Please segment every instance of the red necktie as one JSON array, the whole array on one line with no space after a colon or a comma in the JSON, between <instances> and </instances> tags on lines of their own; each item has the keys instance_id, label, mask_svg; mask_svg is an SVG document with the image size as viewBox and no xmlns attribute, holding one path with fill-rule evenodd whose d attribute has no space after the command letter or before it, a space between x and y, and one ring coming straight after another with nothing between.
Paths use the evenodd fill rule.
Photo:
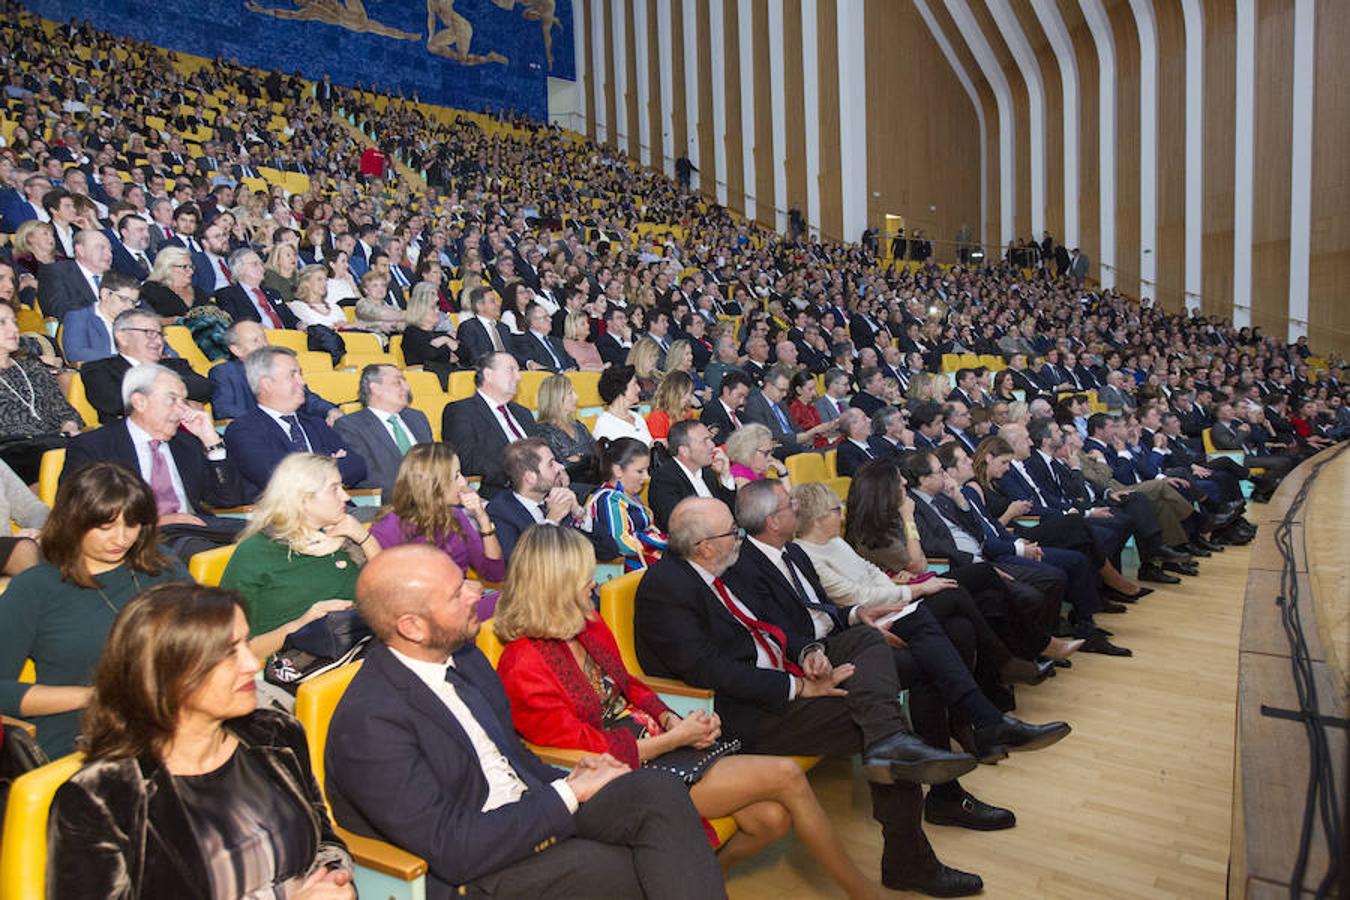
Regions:
<instances>
[{"instance_id":1,"label":"red necktie","mask_svg":"<svg viewBox=\"0 0 1350 900\"><path fill-rule=\"evenodd\" d=\"M729 417L735 429L739 430L742 426L734 410L728 410Z\"/></svg>"},{"instance_id":2,"label":"red necktie","mask_svg":"<svg viewBox=\"0 0 1350 900\"><path fill-rule=\"evenodd\" d=\"M218 262L220 270L225 277L228 283L233 284L234 282L229 268L223 259L219 259Z\"/></svg>"},{"instance_id":3,"label":"red necktie","mask_svg":"<svg viewBox=\"0 0 1350 900\"><path fill-rule=\"evenodd\" d=\"M266 297L264 291L260 288L254 288L259 305L264 314L267 316L274 329L282 329L283 325L278 315Z\"/></svg>"},{"instance_id":4,"label":"red necktie","mask_svg":"<svg viewBox=\"0 0 1350 900\"><path fill-rule=\"evenodd\" d=\"M786 637L783 630L772 624L754 619L744 613L731 598L720 578L715 578L712 585L728 612L749 631L756 644L765 651L773 667L797 676L804 674L799 666L786 658Z\"/></svg>"},{"instance_id":5,"label":"red necktie","mask_svg":"<svg viewBox=\"0 0 1350 900\"><path fill-rule=\"evenodd\" d=\"M509 429L515 440L523 440L525 436L521 432L508 412L505 404L497 405L496 409L506 422Z\"/></svg>"}]
</instances>

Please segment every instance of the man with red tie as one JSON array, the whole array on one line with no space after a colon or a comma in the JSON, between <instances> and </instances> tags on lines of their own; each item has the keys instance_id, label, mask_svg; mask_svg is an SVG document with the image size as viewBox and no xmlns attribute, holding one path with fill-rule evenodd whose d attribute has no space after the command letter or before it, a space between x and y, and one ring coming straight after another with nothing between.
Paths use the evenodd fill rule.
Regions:
<instances>
[{"instance_id":1,"label":"man with red tie","mask_svg":"<svg viewBox=\"0 0 1350 900\"><path fill-rule=\"evenodd\" d=\"M520 381L519 364L509 352L493 352L483 357L476 370L477 391L470 397L448 404L443 413L443 437L458 450L461 468L466 477L481 476L480 494L489 498L510 485L502 466L503 449L509 444L533 435L536 427L534 418L527 408L513 401Z\"/></svg>"},{"instance_id":2,"label":"man with red tie","mask_svg":"<svg viewBox=\"0 0 1350 900\"><path fill-rule=\"evenodd\" d=\"M259 322L265 329L293 329L298 327L297 319L276 292L261 285L264 275L264 265L257 253L249 248L241 248L230 255L227 267L234 282L216 291L213 299L217 306L229 313L234 322L245 321Z\"/></svg>"}]
</instances>

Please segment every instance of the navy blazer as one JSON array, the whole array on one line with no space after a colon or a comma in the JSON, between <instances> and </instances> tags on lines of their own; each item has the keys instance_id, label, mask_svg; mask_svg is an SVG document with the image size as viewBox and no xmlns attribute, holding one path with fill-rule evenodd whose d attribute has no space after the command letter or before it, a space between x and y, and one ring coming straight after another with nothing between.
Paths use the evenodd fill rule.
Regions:
<instances>
[{"instance_id":1,"label":"navy blazer","mask_svg":"<svg viewBox=\"0 0 1350 900\"><path fill-rule=\"evenodd\" d=\"M850 439L846 438L838 444L836 455L836 470L838 475L851 478L862 465L873 459L883 458L869 438L867 452L859 447Z\"/></svg>"},{"instance_id":2,"label":"navy blazer","mask_svg":"<svg viewBox=\"0 0 1350 900\"><path fill-rule=\"evenodd\" d=\"M915 522L920 534L921 547L927 556L946 557L953 568L969 564L975 561L973 555L959 549L949 527L934 508L911 491L914 501L914 514ZM980 531L957 510L958 515L955 519L948 515L958 527L962 527L978 540Z\"/></svg>"},{"instance_id":3,"label":"navy blazer","mask_svg":"<svg viewBox=\"0 0 1350 900\"><path fill-rule=\"evenodd\" d=\"M1074 502L1058 469L1053 471L1037 451L1033 451L1023 465L1045 503L1037 506L1048 506L1052 516L1061 512L1066 512L1074 507ZM1009 474L1020 480L1021 476L1010 465ZM1035 500L1035 491L1029 491L1033 495L1030 499Z\"/></svg>"},{"instance_id":4,"label":"navy blazer","mask_svg":"<svg viewBox=\"0 0 1350 900\"><path fill-rule=\"evenodd\" d=\"M1016 556L1016 537L990 512L978 490L973 485L967 484L961 488L974 515L968 517L979 525L983 553L986 558L997 560ZM955 509L955 504L948 498L944 496L935 501L946 510Z\"/></svg>"},{"instance_id":5,"label":"navy blazer","mask_svg":"<svg viewBox=\"0 0 1350 900\"><path fill-rule=\"evenodd\" d=\"M112 228L103 229L104 234L108 237L112 252L112 258L111 269L140 281L147 280L151 270L139 263L126 247L117 233ZM150 255L146 253L147 261Z\"/></svg>"},{"instance_id":6,"label":"navy blazer","mask_svg":"<svg viewBox=\"0 0 1350 900\"><path fill-rule=\"evenodd\" d=\"M490 789L469 735L441 699L377 640L335 709L329 728L325 754L326 792L336 823L357 834L388 841L428 861L428 899L449 898L454 887L523 860L576 832L575 820L558 793L546 785L566 774L538 760L516 737L504 688L484 655L471 643L451 655L456 671L480 692L496 718L496 727L506 745L499 748L527 785L535 785L516 802L482 813Z\"/></svg>"},{"instance_id":7,"label":"navy blazer","mask_svg":"<svg viewBox=\"0 0 1350 900\"><path fill-rule=\"evenodd\" d=\"M578 366L575 360L566 350L562 340L549 335L543 337L556 357L556 362L540 342L540 337L531 331L524 334L512 336L513 354L523 368L530 361L535 362L538 367L555 373L568 370L576 370Z\"/></svg>"},{"instance_id":8,"label":"navy blazer","mask_svg":"<svg viewBox=\"0 0 1350 900\"><path fill-rule=\"evenodd\" d=\"M239 284L233 284L216 291L212 299L217 306L228 313L233 321L248 321L261 322L261 317L250 298ZM296 329L300 327L297 319L276 291L259 285L285 329ZM262 323L266 326L271 323Z\"/></svg>"},{"instance_id":9,"label":"navy blazer","mask_svg":"<svg viewBox=\"0 0 1350 900\"><path fill-rule=\"evenodd\" d=\"M266 486L273 472L282 459L293 451L286 432L267 413L257 407L234 420L227 428L224 436L228 454L241 474L246 504L253 502ZM367 473L366 461L348 446L342 438L320 418L300 412L297 417L314 453L330 456L340 450L347 451L345 456L336 460L344 485L353 486L363 481Z\"/></svg>"},{"instance_id":10,"label":"navy blazer","mask_svg":"<svg viewBox=\"0 0 1350 900\"><path fill-rule=\"evenodd\" d=\"M111 334L103 320L97 315L95 305L70 310L61 322L60 339L62 353L67 361L77 363L106 358L116 353Z\"/></svg>"},{"instance_id":11,"label":"navy blazer","mask_svg":"<svg viewBox=\"0 0 1350 900\"><path fill-rule=\"evenodd\" d=\"M530 527L536 524L535 519L511 490L502 490L497 493L487 505L487 512L495 527L503 558L509 560L510 555L521 535Z\"/></svg>"},{"instance_id":12,"label":"navy blazer","mask_svg":"<svg viewBox=\"0 0 1350 900\"><path fill-rule=\"evenodd\" d=\"M455 446L464 474L482 476L480 493L488 498L509 486L502 467L502 451L510 442L485 400L476 392L469 397L447 404L442 413L442 440ZM513 418L524 431L524 437L532 437L537 429L531 412L519 403L511 402L507 406Z\"/></svg>"},{"instance_id":13,"label":"navy blazer","mask_svg":"<svg viewBox=\"0 0 1350 900\"><path fill-rule=\"evenodd\" d=\"M248 384L243 361L239 359L230 359L211 367L207 376L212 389L212 412L215 420L234 419L258 407L256 398ZM336 406L305 387L305 401L299 412L326 420L327 415Z\"/></svg>"}]
</instances>

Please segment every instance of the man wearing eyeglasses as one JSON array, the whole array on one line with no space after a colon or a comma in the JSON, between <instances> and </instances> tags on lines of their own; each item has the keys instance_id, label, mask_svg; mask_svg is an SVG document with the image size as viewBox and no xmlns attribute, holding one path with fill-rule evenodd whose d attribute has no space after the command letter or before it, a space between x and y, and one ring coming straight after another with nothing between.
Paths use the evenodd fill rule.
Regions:
<instances>
[{"instance_id":1,"label":"man wearing eyeglasses","mask_svg":"<svg viewBox=\"0 0 1350 900\"><path fill-rule=\"evenodd\" d=\"M134 366L149 363L158 363L179 375L184 382L189 403L199 409L211 399L211 385L207 379L194 371L186 360L170 354L166 347L159 318L153 312L131 308L119 314L113 322L113 341L117 351L115 355L85 363L80 374L88 401L98 413L100 425L122 417L125 412L121 392L123 376Z\"/></svg>"},{"instance_id":2,"label":"man wearing eyeglasses","mask_svg":"<svg viewBox=\"0 0 1350 900\"><path fill-rule=\"evenodd\" d=\"M98 304L73 310L67 314L61 325L60 338L62 353L68 362L77 364L113 356L117 351L113 341L113 324L119 314L136 306L139 301L139 284L132 278L116 271L110 272L101 279Z\"/></svg>"},{"instance_id":3,"label":"man wearing eyeglasses","mask_svg":"<svg viewBox=\"0 0 1350 900\"><path fill-rule=\"evenodd\" d=\"M882 824L884 843L882 881L889 887L918 888L947 897L976 893L983 887L979 877L947 868L938 861L922 829L922 783L946 783L972 770L977 765L970 755L932 748L911 733L898 701L899 688L892 653L877 628L848 629L822 643L790 635L723 577L740 556L742 534L725 502L695 496L679 502L670 516L668 554L648 569L637 590L634 622L637 653L642 669L651 675L677 678L715 692L715 706L726 736L739 738L749 753L849 755L862 752L864 769L871 784L874 817Z\"/></svg>"}]
</instances>

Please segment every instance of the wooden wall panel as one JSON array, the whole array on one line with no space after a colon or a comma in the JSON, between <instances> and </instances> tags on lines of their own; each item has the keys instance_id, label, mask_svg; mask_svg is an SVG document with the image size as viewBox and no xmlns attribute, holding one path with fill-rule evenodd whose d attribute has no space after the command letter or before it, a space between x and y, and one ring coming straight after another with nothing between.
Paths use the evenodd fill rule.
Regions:
<instances>
[{"instance_id":1,"label":"wooden wall panel","mask_svg":"<svg viewBox=\"0 0 1350 900\"><path fill-rule=\"evenodd\" d=\"M649 85L648 96L648 132L642 136L651 148L651 159L653 168L663 170L665 165L663 144L665 112L662 102L659 42L659 28L669 28L659 17L667 13L668 7L664 1L658 5L657 0L636 0L646 7L646 40L648 51L646 70Z\"/></svg>"},{"instance_id":2,"label":"wooden wall panel","mask_svg":"<svg viewBox=\"0 0 1350 900\"><path fill-rule=\"evenodd\" d=\"M1139 46L1137 29L1127 0L1114 0L1108 4L1108 14L1114 39L1116 60L1116 246L1109 256L1103 251L1103 260L1114 264L1117 270L1116 287L1131 296L1136 296L1139 289L1140 265L1140 111Z\"/></svg>"},{"instance_id":3,"label":"wooden wall panel","mask_svg":"<svg viewBox=\"0 0 1350 900\"><path fill-rule=\"evenodd\" d=\"M1316 49L1314 111L1311 252L1309 295L1309 341L1315 353L1323 355L1333 352L1350 355L1350 299L1346 299L1350 283L1350 151L1350 107L1344 96L1350 77L1350 6L1342 0L1319 0L1316 9Z\"/></svg>"},{"instance_id":4,"label":"wooden wall panel","mask_svg":"<svg viewBox=\"0 0 1350 900\"><path fill-rule=\"evenodd\" d=\"M787 196L783 205L787 209L798 209L805 213L807 198L804 92L802 65L802 45L803 37L801 0L784 0L784 56L786 140L785 164L787 187Z\"/></svg>"},{"instance_id":5,"label":"wooden wall panel","mask_svg":"<svg viewBox=\"0 0 1350 900\"><path fill-rule=\"evenodd\" d=\"M1293 83L1293 0L1257 0L1255 145L1253 195L1252 272L1252 325L1261 327L1266 334L1287 334L1288 305L1290 200L1292 151L1291 110Z\"/></svg>"},{"instance_id":6,"label":"wooden wall panel","mask_svg":"<svg viewBox=\"0 0 1350 900\"><path fill-rule=\"evenodd\" d=\"M821 207L818 217L821 233L827 238L857 240L861 235L844 235L842 206L838 59L839 55L837 16L837 0L817 0L817 36L819 79L819 194Z\"/></svg>"},{"instance_id":7,"label":"wooden wall panel","mask_svg":"<svg viewBox=\"0 0 1350 900\"><path fill-rule=\"evenodd\" d=\"M639 122L639 93L638 89L636 25L634 14L634 4L643 0L623 0L625 7L625 22L626 42L625 55L626 87L623 99L625 105L627 139L626 150L630 158L641 160L641 144L647 140L647 136L641 133Z\"/></svg>"},{"instance_id":8,"label":"wooden wall panel","mask_svg":"<svg viewBox=\"0 0 1350 900\"><path fill-rule=\"evenodd\" d=\"M698 99L699 121L696 125L700 159L700 191L705 197L715 200L717 196L715 155L717 139L713 113L713 84L712 80L709 0L688 0L697 4L697 23Z\"/></svg>"},{"instance_id":9,"label":"wooden wall panel","mask_svg":"<svg viewBox=\"0 0 1350 900\"><path fill-rule=\"evenodd\" d=\"M969 6L1008 83L1012 97L1013 145L1014 163L1013 172L1014 184L1013 221L1014 235L1018 240L1032 236L1030 205L1030 134L1029 103L1025 81L1011 54L1001 32L983 2L972 2Z\"/></svg>"},{"instance_id":10,"label":"wooden wall panel","mask_svg":"<svg viewBox=\"0 0 1350 900\"><path fill-rule=\"evenodd\" d=\"M1035 54L1045 93L1045 192L1046 200L1045 217L1046 227L1058 241L1064 241L1064 191L1063 102L1062 81L1057 60L1037 17L1028 3L1013 3L1013 9L1029 44ZM1036 240L1041 240L1043 236L1037 233Z\"/></svg>"},{"instance_id":11,"label":"wooden wall panel","mask_svg":"<svg viewBox=\"0 0 1350 900\"><path fill-rule=\"evenodd\" d=\"M743 77L739 46L739 10L737 0L724 0L723 5L723 19L725 86L725 134L717 136L727 161L727 207L743 215L746 208L745 202L746 184L743 160L741 81Z\"/></svg>"},{"instance_id":12,"label":"wooden wall panel","mask_svg":"<svg viewBox=\"0 0 1350 900\"><path fill-rule=\"evenodd\" d=\"M617 121L615 87L615 57L613 37L613 9L611 3L606 2L601 4L603 8L604 34L603 61L604 69L607 74L604 94L607 141L609 145L617 148Z\"/></svg>"},{"instance_id":13,"label":"wooden wall panel","mask_svg":"<svg viewBox=\"0 0 1350 900\"><path fill-rule=\"evenodd\" d=\"M1156 286L1153 296L1161 307L1172 312L1179 312L1185 309L1185 187L1186 132L1185 109L1185 34L1180 0L1158 0L1154 5L1158 36L1158 222Z\"/></svg>"},{"instance_id":14,"label":"wooden wall panel","mask_svg":"<svg viewBox=\"0 0 1350 900\"><path fill-rule=\"evenodd\" d=\"M1235 49L1235 13L1231 0L1207 0L1204 4L1205 31L1204 122L1204 202L1202 250L1202 312L1208 316L1231 320L1233 296L1234 209Z\"/></svg>"},{"instance_id":15,"label":"wooden wall panel","mask_svg":"<svg viewBox=\"0 0 1350 900\"><path fill-rule=\"evenodd\" d=\"M974 107L913 5L885 0L866 0L864 12L868 67L866 108L869 199L867 223L875 228L883 228L886 213L903 215L911 228L917 227L940 241L951 241L964 225L974 236L979 230L979 128ZM934 253L940 261L955 261L952 245L939 242Z\"/></svg>"},{"instance_id":16,"label":"wooden wall panel","mask_svg":"<svg viewBox=\"0 0 1350 900\"><path fill-rule=\"evenodd\" d=\"M1094 40L1077 4L1071 0L1058 0L1058 6L1073 44L1079 83L1080 218L1080 236L1077 247L1090 259L1090 277L1097 277L1102 259L1100 219L1099 104L1099 68Z\"/></svg>"},{"instance_id":17,"label":"wooden wall panel","mask_svg":"<svg viewBox=\"0 0 1350 900\"><path fill-rule=\"evenodd\" d=\"M690 41L686 36L684 26L684 3L694 0L656 0L658 7L663 9L669 4L672 52L671 98L672 106L672 145L675 158L688 157L690 147L689 136L691 127L687 120L686 75L686 61L692 62L696 55L691 52Z\"/></svg>"},{"instance_id":18,"label":"wooden wall panel","mask_svg":"<svg viewBox=\"0 0 1350 900\"><path fill-rule=\"evenodd\" d=\"M754 80L755 109L754 114L754 151L755 169L752 182L748 172L747 180L756 197L756 219L762 225L771 229L776 227L776 208L782 208L781 198L776 198L774 165L775 155L772 110L768 15L768 0L751 0L752 17L753 59L751 70Z\"/></svg>"},{"instance_id":19,"label":"wooden wall panel","mask_svg":"<svg viewBox=\"0 0 1350 900\"><path fill-rule=\"evenodd\" d=\"M599 14L599 3L584 0L574 0L584 4L585 50L584 64L586 68L586 89L584 98L586 114L586 136L593 141L596 137L596 106L594 90L595 79L598 68L598 57L591 24L593 20L592 16Z\"/></svg>"}]
</instances>

